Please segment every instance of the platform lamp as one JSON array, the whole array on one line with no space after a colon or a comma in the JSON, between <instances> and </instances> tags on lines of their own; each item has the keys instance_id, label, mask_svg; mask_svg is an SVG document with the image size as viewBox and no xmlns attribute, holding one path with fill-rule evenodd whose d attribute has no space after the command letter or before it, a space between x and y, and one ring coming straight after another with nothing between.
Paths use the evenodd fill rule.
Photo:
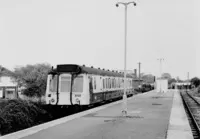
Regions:
<instances>
[{"instance_id":1,"label":"platform lamp","mask_svg":"<svg viewBox=\"0 0 200 139\"><path fill-rule=\"evenodd\" d=\"M118 2L116 5L116 7L119 7L119 5L123 5L125 8L125 20L124 20L125 22L124 27L125 27L124 46L124 86L123 101L123 108L122 112L123 116L127 116L127 103L126 88L126 73L127 75L126 66L126 51L127 47L126 49L127 43L126 44L127 39L126 41L127 37L127 8L129 4L134 4L132 5L136 6L136 3L132 1L133 2L125 2L127 3L123 2Z\"/></svg>"}]
</instances>

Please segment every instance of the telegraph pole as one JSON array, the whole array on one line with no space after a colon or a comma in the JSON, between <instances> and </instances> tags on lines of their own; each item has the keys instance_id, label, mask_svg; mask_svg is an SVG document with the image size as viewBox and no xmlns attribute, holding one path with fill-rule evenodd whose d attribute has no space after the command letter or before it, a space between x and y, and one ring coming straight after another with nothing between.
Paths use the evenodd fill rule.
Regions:
<instances>
[{"instance_id":1,"label":"telegraph pole","mask_svg":"<svg viewBox=\"0 0 200 139\"><path fill-rule=\"evenodd\" d=\"M140 62L138 63L139 67L139 86L140 84L140 80L141 78L140 73L141 63Z\"/></svg>"},{"instance_id":2,"label":"telegraph pole","mask_svg":"<svg viewBox=\"0 0 200 139\"><path fill-rule=\"evenodd\" d=\"M156 60L159 60L160 64L160 93L162 91L161 87L162 87L161 83L162 75L162 61L164 61L164 59L162 58L160 58Z\"/></svg>"}]
</instances>

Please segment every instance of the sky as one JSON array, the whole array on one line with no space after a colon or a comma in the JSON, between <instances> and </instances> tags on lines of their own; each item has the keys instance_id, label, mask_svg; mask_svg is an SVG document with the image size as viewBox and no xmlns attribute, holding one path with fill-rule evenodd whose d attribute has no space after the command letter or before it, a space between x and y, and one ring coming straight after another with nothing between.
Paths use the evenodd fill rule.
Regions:
<instances>
[{"instance_id":1,"label":"sky","mask_svg":"<svg viewBox=\"0 0 200 139\"><path fill-rule=\"evenodd\" d=\"M54 66L58 64L77 64L103 68L113 70L124 70L124 6L117 7L114 5L118 2L128 2L124 0L119 1L115 0L78 0L74 1L58 0L0 0L0 65L12 70L17 66L24 66L28 64L44 63L48 63ZM188 71L191 78L195 76L200 77L200 2L196 0L136 0L137 6L129 5L127 15L127 70L138 69L138 62L141 62L141 72L148 74L159 75L159 58L163 58L162 67L162 72L170 73L174 77L178 77L186 80Z\"/></svg>"}]
</instances>

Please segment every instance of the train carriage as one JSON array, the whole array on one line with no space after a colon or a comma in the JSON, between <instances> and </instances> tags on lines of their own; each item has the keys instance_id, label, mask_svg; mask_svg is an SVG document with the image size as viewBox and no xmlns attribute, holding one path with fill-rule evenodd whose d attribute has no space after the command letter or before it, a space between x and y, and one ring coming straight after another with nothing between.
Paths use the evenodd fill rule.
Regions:
<instances>
[{"instance_id":1,"label":"train carriage","mask_svg":"<svg viewBox=\"0 0 200 139\"><path fill-rule=\"evenodd\" d=\"M68 105L66 106L77 105L86 106L97 103L110 100L124 96L123 95L123 83L124 81L123 74L118 72L102 70L103 69L97 69L92 67L88 67L70 64L67 64L63 65L57 65L57 68L49 72L47 80L46 99L46 104L57 105ZM127 89L126 94L129 95L133 94L133 77L129 75L127 75L127 79L126 83L127 85Z\"/></svg>"}]
</instances>

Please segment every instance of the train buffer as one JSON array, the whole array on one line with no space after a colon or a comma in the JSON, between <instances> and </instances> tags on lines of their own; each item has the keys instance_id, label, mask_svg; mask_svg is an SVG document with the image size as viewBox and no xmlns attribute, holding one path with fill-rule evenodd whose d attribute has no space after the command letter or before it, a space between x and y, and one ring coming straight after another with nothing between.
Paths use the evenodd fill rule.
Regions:
<instances>
[{"instance_id":1,"label":"train buffer","mask_svg":"<svg viewBox=\"0 0 200 139\"><path fill-rule=\"evenodd\" d=\"M50 126L49 127L50 123L45 123L43 129L37 131L33 131L38 129L37 128L27 129L26 132L17 132L13 134L1 138L3 139L6 138L38 139L191 139L193 138L192 134L183 106L180 95L178 91L171 90L166 93L159 93L152 91L143 94L139 94L128 99L128 114L126 117L122 116L121 110L122 108L121 101L115 102L113 104L109 104L94 109L97 110L90 110L73 115L67 119L67 117L56 120L60 123L56 125L54 120L54 126Z\"/></svg>"}]
</instances>

